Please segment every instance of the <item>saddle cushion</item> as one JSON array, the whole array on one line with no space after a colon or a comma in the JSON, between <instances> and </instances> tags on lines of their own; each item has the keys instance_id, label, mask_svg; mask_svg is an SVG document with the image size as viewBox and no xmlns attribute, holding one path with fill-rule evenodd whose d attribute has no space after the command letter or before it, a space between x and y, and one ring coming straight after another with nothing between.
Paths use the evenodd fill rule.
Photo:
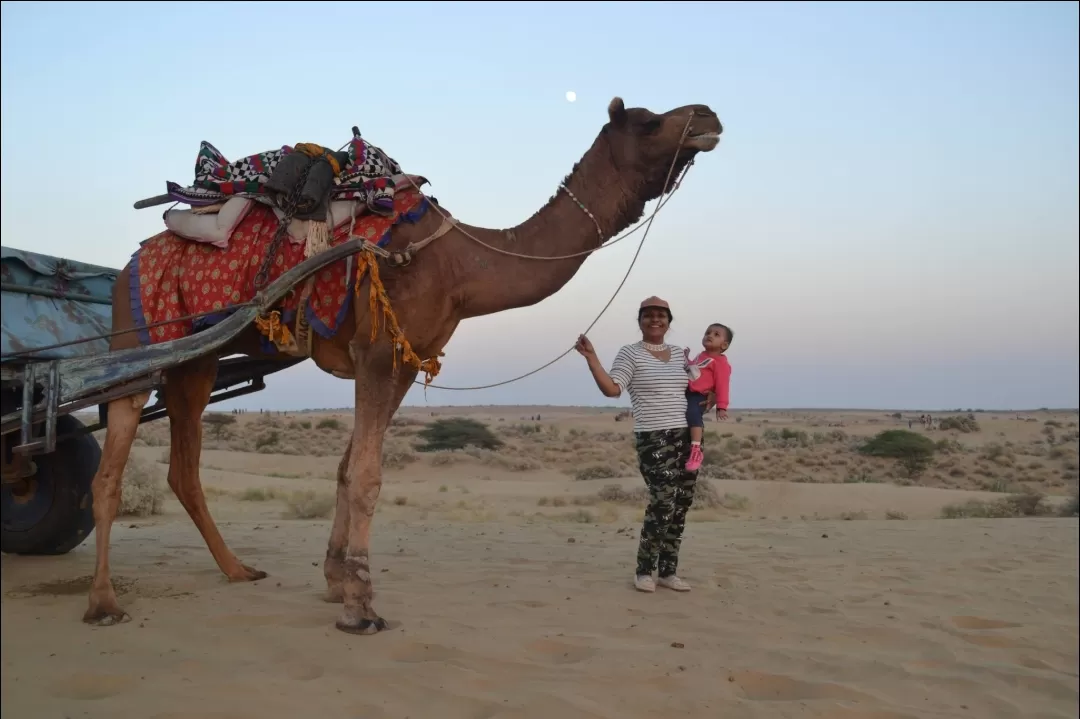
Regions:
<instances>
[{"instance_id":1,"label":"saddle cushion","mask_svg":"<svg viewBox=\"0 0 1080 719\"><path fill-rule=\"evenodd\" d=\"M131 309L140 343L147 345L177 339L208 328L230 315L233 306L255 297L254 281L279 223L272 208L254 201L235 226L225 246L208 241L191 242L171 228L145 241L133 255L131 265ZM305 306L300 307L300 292L292 292L278 307L282 321L291 326L300 310L313 330L326 339L334 335L343 320L355 288L355 262L351 257L325 267L314 275L315 281ZM392 228L400 222L416 223L426 213L429 201L416 189L403 189L395 193L390 216L368 212L357 218L353 233L382 247L390 242ZM303 242L281 242L269 269L269 283L305 259ZM330 247L349 239L349 221L342 221L331 233ZM151 327L155 323L200 313L213 313L208 316ZM189 234L196 234L195 216L178 221ZM263 344L269 352L274 345ZM217 222L215 215L204 216ZM233 221L227 218L224 227Z\"/></svg>"}]
</instances>

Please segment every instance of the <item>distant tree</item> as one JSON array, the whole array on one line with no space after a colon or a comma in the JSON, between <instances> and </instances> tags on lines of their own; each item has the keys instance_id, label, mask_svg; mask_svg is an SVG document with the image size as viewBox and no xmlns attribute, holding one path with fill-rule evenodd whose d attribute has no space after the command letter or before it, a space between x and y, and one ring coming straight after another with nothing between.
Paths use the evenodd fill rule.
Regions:
<instances>
[{"instance_id":1,"label":"distant tree","mask_svg":"<svg viewBox=\"0 0 1080 719\"><path fill-rule=\"evenodd\" d=\"M446 418L434 421L419 431L416 435L425 442L416 448L420 451L459 450L469 446L492 450L498 449L504 443L484 424L471 418Z\"/></svg>"},{"instance_id":2,"label":"distant tree","mask_svg":"<svg viewBox=\"0 0 1080 719\"><path fill-rule=\"evenodd\" d=\"M219 439L225 439L229 434L230 427L236 423L236 417L230 414L211 413L204 416L202 421L209 429L214 438Z\"/></svg>"},{"instance_id":3,"label":"distant tree","mask_svg":"<svg viewBox=\"0 0 1080 719\"><path fill-rule=\"evenodd\" d=\"M885 430L865 442L859 449L860 453L870 456L894 459L902 465L910 477L917 477L929 467L936 450L936 444L924 435L906 430Z\"/></svg>"}]
</instances>

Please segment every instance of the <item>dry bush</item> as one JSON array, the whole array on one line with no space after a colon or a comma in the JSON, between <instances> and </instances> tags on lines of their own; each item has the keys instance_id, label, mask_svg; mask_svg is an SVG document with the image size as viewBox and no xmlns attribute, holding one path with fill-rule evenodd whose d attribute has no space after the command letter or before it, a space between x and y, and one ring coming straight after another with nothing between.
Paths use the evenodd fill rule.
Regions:
<instances>
[{"instance_id":1,"label":"dry bush","mask_svg":"<svg viewBox=\"0 0 1080 719\"><path fill-rule=\"evenodd\" d=\"M574 478L580 481L585 481L597 479L606 479L615 478L621 476L619 469L606 465L592 465L581 469L575 473Z\"/></svg>"},{"instance_id":2,"label":"dry bush","mask_svg":"<svg viewBox=\"0 0 1080 719\"><path fill-rule=\"evenodd\" d=\"M495 467L513 472L533 471L543 469L543 464L528 456L515 452L512 447L508 453L505 446L501 452L475 447L468 447L461 452L467 456L478 461L482 465Z\"/></svg>"},{"instance_id":3,"label":"dry bush","mask_svg":"<svg viewBox=\"0 0 1080 719\"><path fill-rule=\"evenodd\" d=\"M417 456L404 447L388 442L383 445L382 462L382 467L386 469L401 469L417 460Z\"/></svg>"},{"instance_id":4,"label":"dry bush","mask_svg":"<svg viewBox=\"0 0 1080 719\"><path fill-rule=\"evenodd\" d=\"M122 481L121 498L118 514L122 516L137 516L144 517L162 513L164 498L164 479L158 466L131 454L125 468Z\"/></svg>"},{"instance_id":5,"label":"dry bush","mask_svg":"<svg viewBox=\"0 0 1080 719\"><path fill-rule=\"evenodd\" d=\"M885 511L885 519L890 520L907 520L908 516L904 513L899 511L891 510Z\"/></svg>"},{"instance_id":6,"label":"dry bush","mask_svg":"<svg viewBox=\"0 0 1080 719\"><path fill-rule=\"evenodd\" d=\"M286 499L287 509L285 516L289 518L302 519L309 519L324 518L330 516L334 510L336 503L336 496L329 494L319 494L312 490L295 491Z\"/></svg>"},{"instance_id":7,"label":"dry bush","mask_svg":"<svg viewBox=\"0 0 1080 719\"><path fill-rule=\"evenodd\" d=\"M964 503L947 505L942 510L942 518L948 519L967 518L1009 518L1039 516L1046 516L1054 513L1054 509L1045 502L1043 494L1036 492L1020 493L992 501L970 500Z\"/></svg>"},{"instance_id":8,"label":"dry bush","mask_svg":"<svg viewBox=\"0 0 1080 719\"><path fill-rule=\"evenodd\" d=\"M238 494L237 498L242 501L268 501L281 498L278 492L272 488L249 488Z\"/></svg>"},{"instance_id":9,"label":"dry bush","mask_svg":"<svg viewBox=\"0 0 1080 719\"><path fill-rule=\"evenodd\" d=\"M648 490L644 487L639 487L629 491L624 489L619 484L610 484L605 486L597 492L597 498L601 501L619 504L642 505L646 504L648 500Z\"/></svg>"}]
</instances>

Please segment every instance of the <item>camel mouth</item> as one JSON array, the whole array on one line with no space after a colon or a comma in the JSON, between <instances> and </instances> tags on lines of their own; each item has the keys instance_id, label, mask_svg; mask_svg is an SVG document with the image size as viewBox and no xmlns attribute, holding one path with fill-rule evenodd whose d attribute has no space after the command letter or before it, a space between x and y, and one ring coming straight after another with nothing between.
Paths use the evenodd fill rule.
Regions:
<instances>
[{"instance_id":1,"label":"camel mouth","mask_svg":"<svg viewBox=\"0 0 1080 719\"><path fill-rule=\"evenodd\" d=\"M688 136L684 143L684 147L701 151L708 152L716 148L720 140L720 132L706 132Z\"/></svg>"}]
</instances>

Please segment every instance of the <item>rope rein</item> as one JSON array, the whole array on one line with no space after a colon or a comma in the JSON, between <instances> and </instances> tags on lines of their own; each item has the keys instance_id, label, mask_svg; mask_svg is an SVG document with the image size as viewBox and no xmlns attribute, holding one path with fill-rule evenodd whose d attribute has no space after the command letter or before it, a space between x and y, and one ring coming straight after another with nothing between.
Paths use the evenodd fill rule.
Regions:
<instances>
[{"instance_id":1,"label":"rope rein","mask_svg":"<svg viewBox=\"0 0 1080 719\"><path fill-rule=\"evenodd\" d=\"M625 284L639 256L656 216L680 187L689 169L694 163L693 158L683 169L673 185L670 184L679 153L688 134L693 118L692 113L683 128L679 143L668 169L659 201L648 218L618 238L605 243L598 219L562 182L559 186L592 221L596 227L600 243L597 247L572 254L546 257L513 252L489 245L464 229L436 203L429 203L443 219L468 239L494 252L521 259L547 261L570 259L588 255L616 244L645 228L629 267L612 295L599 313L582 334L587 334L605 314ZM2 358L7 359L123 335L174 323L189 321L220 313L221 310L213 310L155 322L142 327L136 327L49 345L3 354ZM465 387L451 387L413 380L414 384L451 391L469 391L492 388L512 383L533 375L556 363L574 349L573 345L552 360L531 371L510 379L490 384ZM359 254L366 252L387 260L397 254L366 241ZM423 248L437 237L433 236L417 242L411 242L403 251L407 255ZM259 305L258 295L255 299L230 306L230 311ZM354 212L350 222L349 239L353 238L356 217ZM411 185L422 194L422 190L410 176L406 175Z\"/></svg>"},{"instance_id":2,"label":"rope rein","mask_svg":"<svg viewBox=\"0 0 1080 719\"><path fill-rule=\"evenodd\" d=\"M627 280L639 256L657 213L667 200L657 203L647 221L640 224L633 230L619 239L623 239L642 227L646 228L627 270L614 292L600 312L581 334L586 334L592 329L608 310ZM451 387L422 382L414 379L413 383L432 388L454 391L471 391L492 388L509 384L523 379L539 372L554 364L574 350L574 345L569 348L550 361L531 371L510 379L485 385L462 387ZM688 135L693 117L691 114L683 129L681 137L664 182L664 192L668 187L683 143ZM551 257L547 258L505 253L525 259L564 259L591 253L604 247L610 246L613 242L588 251L558 258ZM571 197L597 225L599 232L599 224L594 216L571 193ZM500 251L484 243L458 227L458 231L470 239L486 247ZM672 190L672 195L693 163L693 159L684 169ZM432 203L432 205L442 214L442 210Z\"/></svg>"}]
</instances>

